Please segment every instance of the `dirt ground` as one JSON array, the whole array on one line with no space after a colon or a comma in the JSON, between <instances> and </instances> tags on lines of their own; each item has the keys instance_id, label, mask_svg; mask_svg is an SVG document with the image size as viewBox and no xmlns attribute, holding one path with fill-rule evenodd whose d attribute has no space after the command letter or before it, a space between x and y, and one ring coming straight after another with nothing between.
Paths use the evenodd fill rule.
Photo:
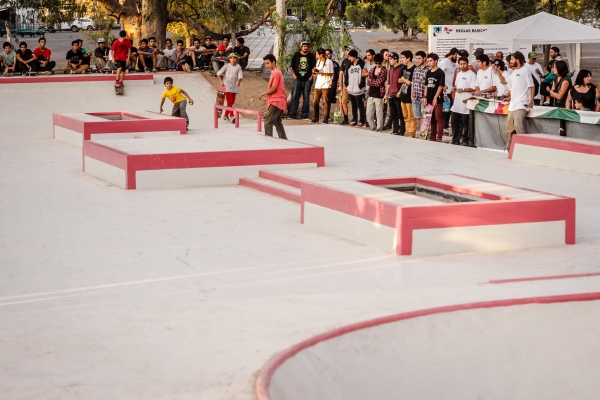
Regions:
<instances>
[{"instance_id":1,"label":"dirt ground","mask_svg":"<svg viewBox=\"0 0 600 400\"><path fill-rule=\"evenodd\" d=\"M370 39L369 42L373 44L378 49L382 48L386 48L392 51L400 52L406 50L410 50L414 53L421 50L427 52L427 41L415 38L411 38L403 39L405 38L389 39Z\"/></svg>"}]
</instances>

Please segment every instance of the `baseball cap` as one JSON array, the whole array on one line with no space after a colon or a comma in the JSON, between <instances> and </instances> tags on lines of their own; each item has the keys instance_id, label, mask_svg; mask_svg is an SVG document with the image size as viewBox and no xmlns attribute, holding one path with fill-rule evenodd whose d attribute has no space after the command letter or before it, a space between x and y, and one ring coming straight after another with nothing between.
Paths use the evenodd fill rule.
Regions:
<instances>
[{"instance_id":1,"label":"baseball cap","mask_svg":"<svg viewBox=\"0 0 600 400\"><path fill-rule=\"evenodd\" d=\"M99 38L97 41L97 43L105 43L105 39L103 38Z\"/></svg>"},{"instance_id":2,"label":"baseball cap","mask_svg":"<svg viewBox=\"0 0 600 400\"><path fill-rule=\"evenodd\" d=\"M395 60L399 60L399 56L398 53L394 52L390 52L389 55L389 57L395 59Z\"/></svg>"},{"instance_id":3,"label":"baseball cap","mask_svg":"<svg viewBox=\"0 0 600 400\"><path fill-rule=\"evenodd\" d=\"M305 45L309 45L311 44L307 41L302 41L300 45L301 46Z\"/></svg>"},{"instance_id":4,"label":"baseball cap","mask_svg":"<svg viewBox=\"0 0 600 400\"><path fill-rule=\"evenodd\" d=\"M225 51L226 49L224 45L223 44L219 44L217 48L218 51Z\"/></svg>"},{"instance_id":5,"label":"baseball cap","mask_svg":"<svg viewBox=\"0 0 600 400\"><path fill-rule=\"evenodd\" d=\"M537 58L537 53L532 51L532 53L531 51L528 55L528 58L535 59Z\"/></svg>"},{"instance_id":6,"label":"baseball cap","mask_svg":"<svg viewBox=\"0 0 600 400\"><path fill-rule=\"evenodd\" d=\"M211 39L213 38L209 35L205 36L205 39Z\"/></svg>"},{"instance_id":7,"label":"baseball cap","mask_svg":"<svg viewBox=\"0 0 600 400\"><path fill-rule=\"evenodd\" d=\"M503 60L495 59L497 60L494 60L493 64L500 67L501 69L504 68L505 64Z\"/></svg>"},{"instance_id":8,"label":"baseball cap","mask_svg":"<svg viewBox=\"0 0 600 400\"><path fill-rule=\"evenodd\" d=\"M344 47L346 48L345 49L353 50L355 48L353 46L349 45L348 45Z\"/></svg>"},{"instance_id":9,"label":"baseball cap","mask_svg":"<svg viewBox=\"0 0 600 400\"><path fill-rule=\"evenodd\" d=\"M482 48L477 48L474 53L475 56L482 54L484 54L484 49Z\"/></svg>"},{"instance_id":10,"label":"baseball cap","mask_svg":"<svg viewBox=\"0 0 600 400\"><path fill-rule=\"evenodd\" d=\"M355 49L351 49L348 53L348 56L357 57L358 57L358 53Z\"/></svg>"},{"instance_id":11,"label":"baseball cap","mask_svg":"<svg viewBox=\"0 0 600 400\"><path fill-rule=\"evenodd\" d=\"M228 58L232 58L233 57L238 58L238 55L234 53L231 53L228 57Z\"/></svg>"},{"instance_id":12,"label":"baseball cap","mask_svg":"<svg viewBox=\"0 0 600 400\"><path fill-rule=\"evenodd\" d=\"M458 53L460 57L467 57L468 59L469 55L469 54L467 50L462 49L461 51L460 49Z\"/></svg>"}]
</instances>

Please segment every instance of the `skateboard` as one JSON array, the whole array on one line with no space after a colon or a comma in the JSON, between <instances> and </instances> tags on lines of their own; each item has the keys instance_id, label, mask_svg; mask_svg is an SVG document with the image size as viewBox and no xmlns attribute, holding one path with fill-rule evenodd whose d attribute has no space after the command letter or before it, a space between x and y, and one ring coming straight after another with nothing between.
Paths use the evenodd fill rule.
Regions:
<instances>
[{"instance_id":1,"label":"skateboard","mask_svg":"<svg viewBox=\"0 0 600 400\"><path fill-rule=\"evenodd\" d=\"M123 95L124 93L124 88L123 84L115 84L115 94L118 95Z\"/></svg>"},{"instance_id":2,"label":"skateboard","mask_svg":"<svg viewBox=\"0 0 600 400\"><path fill-rule=\"evenodd\" d=\"M421 139L427 139L431 125L431 121L433 109L433 105L429 104L424 107L423 113L423 117L420 125L419 132L417 132L417 137Z\"/></svg>"},{"instance_id":3,"label":"skateboard","mask_svg":"<svg viewBox=\"0 0 600 400\"><path fill-rule=\"evenodd\" d=\"M226 89L225 86L221 86L217 91L216 102L215 104L223 106L224 105L225 97L225 93ZM218 109L217 112L218 112L218 116L221 117L222 113L222 109Z\"/></svg>"},{"instance_id":4,"label":"skateboard","mask_svg":"<svg viewBox=\"0 0 600 400\"><path fill-rule=\"evenodd\" d=\"M29 71L25 73L25 76L37 76L38 73L34 71Z\"/></svg>"}]
</instances>

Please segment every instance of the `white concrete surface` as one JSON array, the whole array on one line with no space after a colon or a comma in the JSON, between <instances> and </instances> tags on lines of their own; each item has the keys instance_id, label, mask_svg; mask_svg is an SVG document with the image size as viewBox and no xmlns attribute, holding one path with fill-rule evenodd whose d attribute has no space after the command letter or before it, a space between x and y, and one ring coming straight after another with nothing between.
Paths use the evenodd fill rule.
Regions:
<instances>
[{"instance_id":1,"label":"white concrete surface","mask_svg":"<svg viewBox=\"0 0 600 400\"><path fill-rule=\"evenodd\" d=\"M123 189L126 189L127 185L127 172L123 169L117 167L84 155L84 165L85 173L103 180Z\"/></svg>"},{"instance_id":2,"label":"white concrete surface","mask_svg":"<svg viewBox=\"0 0 600 400\"><path fill-rule=\"evenodd\" d=\"M600 155L582 153L521 144L515 144L512 157L512 161L518 161L550 167L563 169L576 172L600 175Z\"/></svg>"},{"instance_id":3,"label":"white concrete surface","mask_svg":"<svg viewBox=\"0 0 600 400\"><path fill-rule=\"evenodd\" d=\"M59 141L73 145L81 148L83 145L83 134L79 132L73 130L58 126L54 126L54 138Z\"/></svg>"},{"instance_id":4,"label":"white concrete surface","mask_svg":"<svg viewBox=\"0 0 600 400\"><path fill-rule=\"evenodd\" d=\"M254 400L253 384L259 370L275 353L320 332L366 319L410 310L483 300L598 291L600 278L592 277L492 285L489 280L537 276L599 272L598 251L600 244L600 177L510 161L502 154L335 126L286 127L290 139L326 147L326 168L283 171L286 175L313 180L454 173L577 198L577 245L496 253L404 258L300 225L300 205L250 188L237 186L149 191L126 191L81 172L81 149L52 140L52 113L158 109L164 75L157 75L154 86L127 86L125 96L115 97L112 85L70 88L20 87L3 89L2 114L6 115L0 135L0 389L3 398L118 399L159 398L225 400ZM212 132L212 105L215 95L199 76L176 74L174 83L189 92L196 103L189 108L191 136ZM33 99L44 98L35 113L23 113ZM564 328L567 323L548 321L546 332ZM256 121L242 120L242 128L252 135ZM225 137L233 128L219 129ZM548 355L560 350L551 346Z\"/></svg>"},{"instance_id":5,"label":"white concrete surface","mask_svg":"<svg viewBox=\"0 0 600 400\"><path fill-rule=\"evenodd\" d=\"M318 344L301 352L285 362L273 376L271 394L273 400L291 400L324 399L333 400L460 399L469 400L540 399L555 400L566 399L593 400L598 398L600 383L597 377L600 348L597 341L600 334L600 301L514 306L461 311L432 315L390 323L349 333Z\"/></svg>"}]
</instances>

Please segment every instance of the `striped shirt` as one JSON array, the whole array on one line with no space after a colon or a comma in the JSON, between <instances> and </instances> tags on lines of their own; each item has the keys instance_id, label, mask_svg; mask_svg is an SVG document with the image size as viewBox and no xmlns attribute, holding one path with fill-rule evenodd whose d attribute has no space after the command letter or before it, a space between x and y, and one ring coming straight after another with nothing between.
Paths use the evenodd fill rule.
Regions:
<instances>
[{"instance_id":1,"label":"striped shirt","mask_svg":"<svg viewBox=\"0 0 600 400\"><path fill-rule=\"evenodd\" d=\"M427 65L425 68L420 68L420 66L416 66L413 73L412 86L412 93L414 97L414 101L420 101L424 96L425 81L426 75L430 69Z\"/></svg>"}]
</instances>

